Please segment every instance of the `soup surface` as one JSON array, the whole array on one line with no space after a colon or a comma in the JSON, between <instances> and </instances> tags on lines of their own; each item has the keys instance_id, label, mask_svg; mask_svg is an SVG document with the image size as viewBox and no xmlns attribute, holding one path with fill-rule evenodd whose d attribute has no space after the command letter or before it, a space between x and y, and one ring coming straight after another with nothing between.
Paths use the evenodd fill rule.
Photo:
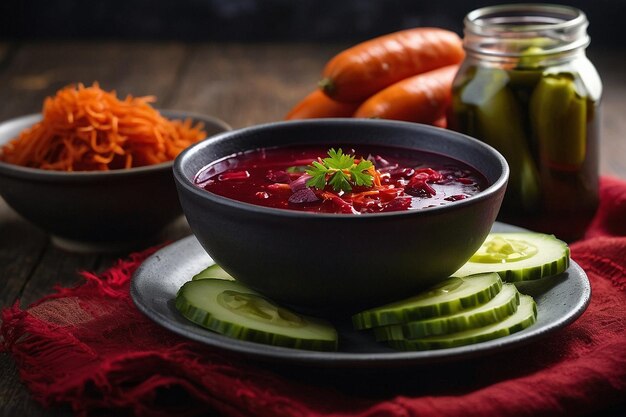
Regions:
<instances>
[{"instance_id":1,"label":"soup surface","mask_svg":"<svg viewBox=\"0 0 626 417\"><path fill-rule=\"evenodd\" d=\"M261 149L231 156L206 166L198 172L194 181L197 186L213 193L236 200L267 207L314 212L358 214L420 209L453 203L480 192L487 186L487 181L477 170L457 160L442 155L409 149L379 146L345 145L329 149L325 147L311 145Z\"/></svg>"}]
</instances>

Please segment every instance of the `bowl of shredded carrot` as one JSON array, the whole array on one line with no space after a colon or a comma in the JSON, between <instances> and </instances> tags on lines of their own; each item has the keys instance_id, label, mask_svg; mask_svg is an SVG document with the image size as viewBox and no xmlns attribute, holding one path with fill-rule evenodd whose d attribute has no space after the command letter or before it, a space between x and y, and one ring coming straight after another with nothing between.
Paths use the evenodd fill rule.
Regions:
<instances>
[{"instance_id":1,"label":"bowl of shredded carrot","mask_svg":"<svg viewBox=\"0 0 626 417\"><path fill-rule=\"evenodd\" d=\"M230 128L226 123L216 118L186 112L158 110L152 106L156 99L152 96L118 98L115 91L105 91L95 82L92 86L77 85L67 86L45 100L41 113L19 117L0 123L0 193L9 206L26 219L48 232L59 246L78 248L117 246L127 243L153 240L165 227L179 218L182 213L173 181L172 161L184 148Z\"/></svg>"}]
</instances>

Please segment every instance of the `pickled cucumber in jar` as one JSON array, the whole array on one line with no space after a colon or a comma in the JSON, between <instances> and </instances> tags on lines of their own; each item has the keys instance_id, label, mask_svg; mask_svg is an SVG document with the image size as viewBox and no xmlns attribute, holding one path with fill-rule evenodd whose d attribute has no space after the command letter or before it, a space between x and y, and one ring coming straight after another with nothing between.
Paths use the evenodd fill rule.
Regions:
<instances>
[{"instance_id":1,"label":"pickled cucumber in jar","mask_svg":"<svg viewBox=\"0 0 626 417\"><path fill-rule=\"evenodd\" d=\"M487 36L490 21L500 22L506 7L524 7L524 4L489 8L485 13L467 17L465 47L468 55L453 83L453 100L449 123L451 128L486 142L501 152L510 165L510 177L499 219L511 223L554 234L568 241L580 237L593 215L598 203L598 144L599 138L601 82L595 69L584 53L584 47L589 43L584 26L572 36L550 37L559 30L545 23L545 34L540 31L545 20L538 20L537 26L495 27L501 37ZM485 19L477 33L472 33L471 21L468 29L469 17ZM529 14L539 14L540 10L532 9ZM508 30L509 36L502 36L502 30ZM532 31L533 36L525 36L526 31ZM567 8L568 12L576 13L576 9ZM523 14L517 11L515 19ZM566 24L563 30L571 30Z\"/></svg>"}]
</instances>

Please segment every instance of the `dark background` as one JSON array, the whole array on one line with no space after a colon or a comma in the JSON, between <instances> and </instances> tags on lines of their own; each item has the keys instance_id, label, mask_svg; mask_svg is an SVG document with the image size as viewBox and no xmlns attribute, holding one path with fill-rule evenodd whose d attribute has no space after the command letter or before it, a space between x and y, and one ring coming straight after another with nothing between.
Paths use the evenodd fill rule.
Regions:
<instances>
[{"instance_id":1,"label":"dark background","mask_svg":"<svg viewBox=\"0 0 626 417\"><path fill-rule=\"evenodd\" d=\"M6 40L59 39L103 39L209 41L350 41L361 40L400 29L417 26L438 26L461 33L463 16L477 7L503 3L503 1L423 0L48 0L0 0L0 38ZM594 45L623 45L626 20L626 0L585 0L562 1L556 0L551 3L566 4L577 7L586 12L591 23L589 30Z\"/></svg>"}]
</instances>

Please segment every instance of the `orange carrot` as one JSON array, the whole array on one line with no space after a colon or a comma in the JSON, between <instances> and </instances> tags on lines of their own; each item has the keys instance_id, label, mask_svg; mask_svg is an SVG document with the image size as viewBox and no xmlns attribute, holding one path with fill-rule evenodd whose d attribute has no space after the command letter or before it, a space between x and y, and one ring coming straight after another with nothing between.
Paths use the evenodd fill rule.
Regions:
<instances>
[{"instance_id":1,"label":"orange carrot","mask_svg":"<svg viewBox=\"0 0 626 417\"><path fill-rule=\"evenodd\" d=\"M447 117L444 115L438 119L433 121L431 124L434 126L442 128L447 128Z\"/></svg>"},{"instance_id":2,"label":"orange carrot","mask_svg":"<svg viewBox=\"0 0 626 417\"><path fill-rule=\"evenodd\" d=\"M323 71L323 78L318 85L330 97L338 101L347 102L357 102L362 101L386 87L408 77L445 66L459 63L464 57L461 39L454 33L440 28L416 28L396 32L366 41L343 51L329 61Z\"/></svg>"},{"instance_id":3,"label":"orange carrot","mask_svg":"<svg viewBox=\"0 0 626 417\"><path fill-rule=\"evenodd\" d=\"M458 69L458 65L451 65L405 79L390 86L369 98L355 112L354 117L391 119L432 124L439 119L444 116L451 100L451 88L454 77Z\"/></svg>"},{"instance_id":4,"label":"orange carrot","mask_svg":"<svg viewBox=\"0 0 626 417\"><path fill-rule=\"evenodd\" d=\"M351 117L359 104L357 103L342 103L331 99L318 89L309 94L292 108L285 118L286 120L301 119L335 117Z\"/></svg>"},{"instance_id":5,"label":"orange carrot","mask_svg":"<svg viewBox=\"0 0 626 417\"><path fill-rule=\"evenodd\" d=\"M160 163L174 159L178 153L191 144L205 138L202 122L193 126L191 121L168 120L149 104L156 100L151 96L134 98L130 96L120 101L114 92L103 91L95 82L90 88L80 84L76 87L69 86L58 91L55 96L46 98L43 107L43 119L31 127L21 132L19 136L0 148L0 161L23 166L50 170L73 171L84 171L121 169Z\"/></svg>"}]
</instances>

